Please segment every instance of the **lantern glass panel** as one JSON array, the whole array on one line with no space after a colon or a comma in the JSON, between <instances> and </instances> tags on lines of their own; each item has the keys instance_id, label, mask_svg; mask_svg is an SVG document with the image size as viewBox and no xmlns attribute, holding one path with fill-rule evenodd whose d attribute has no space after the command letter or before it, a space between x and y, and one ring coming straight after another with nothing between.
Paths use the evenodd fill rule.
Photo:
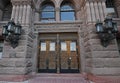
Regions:
<instances>
[{"instance_id":1,"label":"lantern glass panel","mask_svg":"<svg viewBox=\"0 0 120 83\"><path fill-rule=\"evenodd\" d=\"M113 32L117 33L118 32L117 23L113 22Z\"/></svg>"},{"instance_id":2,"label":"lantern glass panel","mask_svg":"<svg viewBox=\"0 0 120 83\"><path fill-rule=\"evenodd\" d=\"M17 35L21 35L21 26L16 26L15 29L15 34Z\"/></svg>"},{"instance_id":3,"label":"lantern glass panel","mask_svg":"<svg viewBox=\"0 0 120 83\"><path fill-rule=\"evenodd\" d=\"M4 35L4 36L8 35L7 26L3 26L2 35Z\"/></svg>"},{"instance_id":4,"label":"lantern glass panel","mask_svg":"<svg viewBox=\"0 0 120 83\"><path fill-rule=\"evenodd\" d=\"M101 33L99 32L104 32L103 28L102 23L97 23L96 26L96 32Z\"/></svg>"},{"instance_id":5,"label":"lantern glass panel","mask_svg":"<svg viewBox=\"0 0 120 83\"><path fill-rule=\"evenodd\" d=\"M106 29L112 29L113 27L112 23L112 19L110 19L106 18L105 23Z\"/></svg>"},{"instance_id":6,"label":"lantern glass panel","mask_svg":"<svg viewBox=\"0 0 120 83\"><path fill-rule=\"evenodd\" d=\"M12 24L8 24L8 29L7 30L11 32L15 31L14 30L14 25Z\"/></svg>"}]
</instances>

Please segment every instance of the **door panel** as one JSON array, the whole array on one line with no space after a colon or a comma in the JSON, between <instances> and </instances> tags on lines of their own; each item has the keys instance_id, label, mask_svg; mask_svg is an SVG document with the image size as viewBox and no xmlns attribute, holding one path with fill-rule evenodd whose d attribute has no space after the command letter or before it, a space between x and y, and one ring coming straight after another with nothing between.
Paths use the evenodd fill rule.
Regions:
<instances>
[{"instance_id":1,"label":"door panel","mask_svg":"<svg viewBox=\"0 0 120 83\"><path fill-rule=\"evenodd\" d=\"M56 53L55 49L56 47L56 43L52 41L48 40L43 41L45 42L41 41L40 44L40 52L39 59L38 64L39 62L38 68L38 72L43 73L56 73L57 71L56 67L57 69L56 61Z\"/></svg>"},{"instance_id":2,"label":"door panel","mask_svg":"<svg viewBox=\"0 0 120 83\"><path fill-rule=\"evenodd\" d=\"M61 45L61 49L60 53L61 51L60 56L60 66L61 64L60 68L60 72L63 73L78 73L79 71L79 63L77 55L77 51L76 48L77 50L76 46L76 44L77 46L76 41L72 41L69 40L65 41L64 40L64 44L62 40ZM62 44L67 45L64 47L63 45L62 47ZM63 46L64 48L65 49L63 52Z\"/></svg>"}]
</instances>

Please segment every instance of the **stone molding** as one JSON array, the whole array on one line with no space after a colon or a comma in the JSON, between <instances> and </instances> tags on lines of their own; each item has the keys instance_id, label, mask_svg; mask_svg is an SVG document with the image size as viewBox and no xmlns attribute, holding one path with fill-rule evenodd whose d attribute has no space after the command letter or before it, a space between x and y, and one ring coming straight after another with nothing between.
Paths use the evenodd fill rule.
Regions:
<instances>
[{"instance_id":1,"label":"stone molding","mask_svg":"<svg viewBox=\"0 0 120 83\"><path fill-rule=\"evenodd\" d=\"M100 2L104 1L105 2L107 0L87 0L85 1L94 2Z\"/></svg>"},{"instance_id":2,"label":"stone molding","mask_svg":"<svg viewBox=\"0 0 120 83\"><path fill-rule=\"evenodd\" d=\"M34 26L35 25L34 31L35 29L35 33L38 32L36 33L40 32L44 32L42 33L47 32L78 32L78 29L81 27L82 21L78 21L74 22L59 22L47 23L35 22Z\"/></svg>"},{"instance_id":3,"label":"stone molding","mask_svg":"<svg viewBox=\"0 0 120 83\"><path fill-rule=\"evenodd\" d=\"M86 6L84 5L88 2L98 2L96 3L101 2L105 2L107 0L81 0L80 4L82 8L84 6Z\"/></svg>"}]
</instances>

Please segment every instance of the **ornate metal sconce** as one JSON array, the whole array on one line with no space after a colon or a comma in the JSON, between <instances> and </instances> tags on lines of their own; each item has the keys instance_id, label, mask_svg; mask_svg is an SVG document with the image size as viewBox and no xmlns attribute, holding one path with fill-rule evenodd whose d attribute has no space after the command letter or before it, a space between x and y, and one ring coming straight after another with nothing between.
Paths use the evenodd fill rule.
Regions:
<instances>
[{"instance_id":1,"label":"ornate metal sconce","mask_svg":"<svg viewBox=\"0 0 120 83\"><path fill-rule=\"evenodd\" d=\"M113 22L112 18L108 17L104 20L104 23L103 23L99 21L95 24L96 28L96 32L98 33L99 37L101 40L101 44L105 47L107 47L111 40L115 39L116 37L116 33L118 32L117 23L115 22Z\"/></svg>"},{"instance_id":2,"label":"ornate metal sconce","mask_svg":"<svg viewBox=\"0 0 120 83\"><path fill-rule=\"evenodd\" d=\"M3 27L2 34L4 38L7 42L10 42L11 46L14 48L18 46L18 42L20 38L21 32L21 28L22 28L20 24L19 25L19 21L16 25L13 20L11 20L4 26Z\"/></svg>"}]
</instances>

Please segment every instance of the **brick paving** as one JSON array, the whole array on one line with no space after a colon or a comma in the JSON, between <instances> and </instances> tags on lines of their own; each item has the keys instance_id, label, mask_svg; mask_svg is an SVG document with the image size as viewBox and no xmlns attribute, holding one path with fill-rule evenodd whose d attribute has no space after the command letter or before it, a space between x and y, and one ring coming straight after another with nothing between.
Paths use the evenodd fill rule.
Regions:
<instances>
[{"instance_id":1,"label":"brick paving","mask_svg":"<svg viewBox=\"0 0 120 83\"><path fill-rule=\"evenodd\" d=\"M91 83L87 81L86 81L84 77L81 76L83 75L77 74L40 74L31 79L27 81L21 82L9 82L1 81L0 83Z\"/></svg>"},{"instance_id":2,"label":"brick paving","mask_svg":"<svg viewBox=\"0 0 120 83\"><path fill-rule=\"evenodd\" d=\"M81 74L38 74L34 76L32 76L34 77L30 79L22 82L14 82L0 81L0 83L120 83L120 76L114 77L116 76L108 77L104 76L100 76L86 75L88 76ZM85 80L88 79L92 81Z\"/></svg>"}]
</instances>

